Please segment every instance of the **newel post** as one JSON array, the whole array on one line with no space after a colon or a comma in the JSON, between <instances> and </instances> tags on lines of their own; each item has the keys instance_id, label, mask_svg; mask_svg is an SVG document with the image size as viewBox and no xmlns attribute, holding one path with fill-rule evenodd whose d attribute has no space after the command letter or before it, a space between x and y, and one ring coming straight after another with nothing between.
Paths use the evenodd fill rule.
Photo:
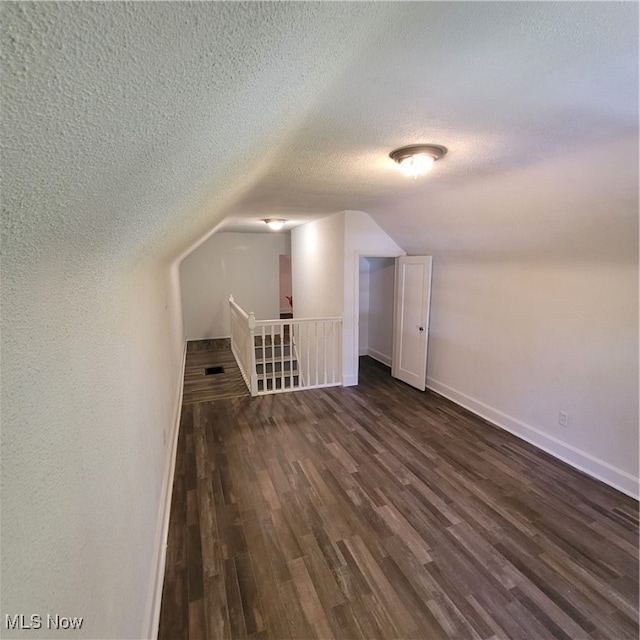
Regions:
<instances>
[{"instance_id":1,"label":"newel post","mask_svg":"<svg viewBox=\"0 0 640 640\"><path fill-rule=\"evenodd\" d=\"M248 314L249 342L250 360L251 366L250 370L251 390L251 395L255 397L258 393L257 370L256 365L255 342L255 332L256 322L255 313L251 311Z\"/></svg>"}]
</instances>

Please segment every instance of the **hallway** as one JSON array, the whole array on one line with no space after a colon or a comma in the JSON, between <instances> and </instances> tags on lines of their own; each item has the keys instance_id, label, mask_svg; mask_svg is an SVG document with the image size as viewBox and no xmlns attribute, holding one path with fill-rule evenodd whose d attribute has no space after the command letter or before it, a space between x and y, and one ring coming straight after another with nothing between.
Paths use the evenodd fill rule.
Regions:
<instances>
[{"instance_id":1,"label":"hallway","mask_svg":"<svg viewBox=\"0 0 640 640\"><path fill-rule=\"evenodd\" d=\"M360 385L260 397L237 397L184 404L179 435L159 639L175 639L398 638L522 638L638 638L638 502L584 475L509 434L491 426L436 394L419 392L391 378L387 369L365 357L360 364Z\"/></svg>"}]
</instances>

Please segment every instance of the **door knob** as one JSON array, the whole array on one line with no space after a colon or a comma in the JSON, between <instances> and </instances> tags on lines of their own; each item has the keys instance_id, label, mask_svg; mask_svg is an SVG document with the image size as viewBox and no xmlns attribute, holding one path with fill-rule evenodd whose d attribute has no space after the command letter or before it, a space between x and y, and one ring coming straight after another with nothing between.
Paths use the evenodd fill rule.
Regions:
<instances>
[{"instance_id":1,"label":"door knob","mask_svg":"<svg viewBox=\"0 0 640 640\"><path fill-rule=\"evenodd\" d=\"M419 327L419 331L422 332L424 331L424 327Z\"/></svg>"}]
</instances>

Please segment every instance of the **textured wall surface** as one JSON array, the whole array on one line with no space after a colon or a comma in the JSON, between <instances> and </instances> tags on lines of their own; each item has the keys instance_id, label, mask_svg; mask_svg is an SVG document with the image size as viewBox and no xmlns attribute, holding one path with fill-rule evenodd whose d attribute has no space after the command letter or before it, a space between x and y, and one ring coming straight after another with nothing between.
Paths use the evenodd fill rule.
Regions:
<instances>
[{"instance_id":1,"label":"textured wall surface","mask_svg":"<svg viewBox=\"0 0 640 640\"><path fill-rule=\"evenodd\" d=\"M365 210L407 253L434 254L433 376L458 393L510 415L627 474L637 474L638 11L636 3L46 3L0 3L2 86L2 614L58 613L86 617L78 638L131 638L149 635L163 515L162 488L168 473L183 345L177 261L214 229L257 231L266 216L286 217L293 224L347 210ZM450 149L427 179L406 180L387 156L395 146L432 141ZM328 309L352 305L356 295L332 272L326 274ZM571 426L560 434L551 422L566 402ZM478 289L467 290L473 275Z\"/></svg>"},{"instance_id":2,"label":"textured wall surface","mask_svg":"<svg viewBox=\"0 0 640 640\"><path fill-rule=\"evenodd\" d=\"M296 228L292 232L292 268L295 317L343 316L343 354L342 375L345 386L357 384L359 341L357 325L360 317L358 276L360 268L360 256L403 256L403 251L366 213L359 211L345 211Z\"/></svg>"},{"instance_id":3,"label":"textured wall surface","mask_svg":"<svg viewBox=\"0 0 640 640\"><path fill-rule=\"evenodd\" d=\"M359 303L358 332L358 345L359 355L363 356L368 354L369 334L369 263L365 258L359 258L359 285L358 289Z\"/></svg>"},{"instance_id":4,"label":"textured wall surface","mask_svg":"<svg viewBox=\"0 0 640 640\"><path fill-rule=\"evenodd\" d=\"M306 318L343 316L344 281L343 264L345 252L345 213L341 212L293 229L291 235L292 280L294 303L294 317Z\"/></svg>"},{"instance_id":5,"label":"textured wall surface","mask_svg":"<svg viewBox=\"0 0 640 640\"><path fill-rule=\"evenodd\" d=\"M476 226L452 236L451 221L434 214L433 234L427 244L434 260L430 337L429 385L631 494L637 491L638 463L638 139L619 141L523 169L507 177L493 177L443 197L452 216L475 202ZM551 225L558 234L551 243L540 239ZM559 411L569 412L569 426L558 425ZM597 150L604 151L611 163L602 163ZM601 193L602 181L613 188L608 194ZM518 235L519 251L507 240ZM438 211L441 197L434 193L434 208ZM527 188L532 192L527 199L522 194Z\"/></svg>"},{"instance_id":6,"label":"textured wall surface","mask_svg":"<svg viewBox=\"0 0 640 640\"><path fill-rule=\"evenodd\" d=\"M236 302L247 312L253 311L258 319L270 319L279 318L280 309L279 292L279 271L280 255L288 251L288 237L283 233L222 233L215 234L182 261L180 269L184 329L186 340L193 340L230 336L230 325L228 297L232 293Z\"/></svg>"},{"instance_id":7,"label":"textured wall surface","mask_svg":"<svg viewBox=\"0 0 640 640\"><path fill-rule=\"evenodd\" d=\"M390 366L392 358L393 332L394 293L395 285L395 260L386 258L369 258L369 279L370 293L369 297L368 342L368 348L370 355Z\"/></svg>"},{"instance_id":8,"label":"textured wall surface","mask_svg":"<svg viewBox=\"0 0 640 640\"><path fill-rule=\"evenodd\" d=\"M274 147L321 88L341 67L368 21L361 8L230 3L3 3L2 8L2 397L2 615L54 613L85 618L78 638L141 638L152 632L152 606L163 514L162 493L175 422L183 341L178 280L170 262L220 221L228 204L265 170L265 148ZM2 637L51 637L56 631L3 631Z\"/></svg>"},{"instance_id":9,"label":"textured wall surface","mask_svg":"<svg viewBox=\"0 0 640 640\"><path fill-rule=\"evenodd\" d=\"M153 578L154 545L166 458L166 446L172 435L180 371L179 359L168 349L172 342L168 284L156 264L140 265L125 277L105 273L83 261L58 264L54 256L41 255L42 261L21 274L3 270L2 401L2 622L7 614L55 614L84 617L82 637L140 637ZM38 631L37 637L49 637L47 631Z\"/></svg>"}]
</instances>

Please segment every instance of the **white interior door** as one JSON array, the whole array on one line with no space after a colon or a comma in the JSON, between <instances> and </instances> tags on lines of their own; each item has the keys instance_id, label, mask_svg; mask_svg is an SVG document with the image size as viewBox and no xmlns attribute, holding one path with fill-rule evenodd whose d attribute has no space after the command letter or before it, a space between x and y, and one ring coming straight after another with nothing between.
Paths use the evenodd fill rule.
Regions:
<instances>
[{"instance_id":1,"label":"white interior door","mask_svg":"<svg viewBox=\"0 0 640 640\"><path fill-rule=\"evenodd\" d=\"M394 332L392 366L392 376L401 380L421 390L425 390L426 384L430 297L431 287L432 256L412 256L396 258L396 270Z\"/></svg>"}]
</instances>

